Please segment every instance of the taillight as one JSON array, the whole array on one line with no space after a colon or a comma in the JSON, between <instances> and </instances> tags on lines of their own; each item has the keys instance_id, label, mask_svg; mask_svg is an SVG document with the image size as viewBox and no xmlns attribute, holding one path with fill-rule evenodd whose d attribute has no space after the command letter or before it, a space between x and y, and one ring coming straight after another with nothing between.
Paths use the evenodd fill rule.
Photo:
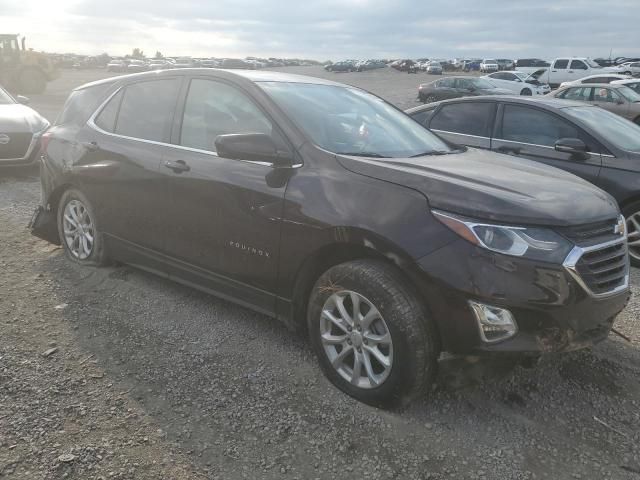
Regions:
<instances>
[{"instance_id":1,"label":"taillight","mask_svg":"<svg viewBox=\"0 0 640 480\"><path fill-rule=\"evenodd\" d=\"M41 137L40 142L41 148L41 152L42 156L47 154L47 149L49 142L52 138L52 134L49 132L45 132Z\"/></svg>"}]
</instances>

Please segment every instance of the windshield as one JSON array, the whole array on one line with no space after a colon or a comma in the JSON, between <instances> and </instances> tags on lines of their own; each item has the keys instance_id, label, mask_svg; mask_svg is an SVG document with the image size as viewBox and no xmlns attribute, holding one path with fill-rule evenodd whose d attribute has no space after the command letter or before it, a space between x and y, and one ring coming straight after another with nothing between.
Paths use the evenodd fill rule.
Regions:
<instances>
[{"instance_id":1,"label":"windshield","mask_svg":"<svg viewBox=\"0 0 640 480\"><path fill-rule=\"evenodd\" d=\"M497 88L496 86L489 81L481 78L472 78L474 79L469 79L474 86L479 89L493 89Z\"/></svg>"},{"instance_id":2,"label":"windshield","mask_svg":"<svg viewBox=\"0 0 640 480\"><path fill-rule=\"evenodd\" d=\"M449 153L453 151L445 142L403 113L377 97L358 89L335 85L275 82L260 82L259 84L273 99L303 130L316 145L333 153L375 157L407 157L439 153Z\"/></svg>"},{"instance_id":3,"label":"windshield","mask_svg":"<svg viewBox=\"0 0 640 480\"><path fill-rule=\"evenodd\" d=\"M617 89L616 91L621 94L624 98L631 102L640 102L640 94L638 93L634 90L626 86Z\"/></svg>"},{"instance_id":4,"label":"windshield","mask_svg":"<svg viewBox=\"0 0 640 480\"><path fill-rule=\"evenodd\" d=\"M11 104L15 103L11 96L1 88L0 89L0 104Z\"/></svg>"},{"instance_id":5,"label":"windshield","mask_svg":"<svg viewBox=\"0 0 640 480\"><path fill-rule=\"evenodd\" d=\"M599 133L599 134L613 145L623 150L635 152L640 152L640 127L626 119L601 108L587 107L569 107L564 109L565 112L575 119L584 123Z\"/></svg>"}]
</instances>

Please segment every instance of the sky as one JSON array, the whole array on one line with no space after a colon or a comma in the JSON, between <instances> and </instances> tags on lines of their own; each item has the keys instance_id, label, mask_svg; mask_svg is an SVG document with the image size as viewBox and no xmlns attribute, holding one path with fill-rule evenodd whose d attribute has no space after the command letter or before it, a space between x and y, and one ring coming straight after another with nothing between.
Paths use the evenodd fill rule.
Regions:
<instances>
[{"instance_id":1,"label":"sky","mask_svg":"<svg viewBox=\"0 0 640 480\"><path fill-rule=\"evenodd\" d=\"M288 57L334 60L349 58L434 58L485 57L514 58L535 57L549 59L564 55L597 57L640 56L640 31L637 20L638 0L457 0L212 0L206 1L180 0L0 0L0 33L18 33L27 36L27 45L35 50L62 53L125 55L137 47L151 57L157 50L167 56L224 57Z\"/></svg>"}]
</instances>

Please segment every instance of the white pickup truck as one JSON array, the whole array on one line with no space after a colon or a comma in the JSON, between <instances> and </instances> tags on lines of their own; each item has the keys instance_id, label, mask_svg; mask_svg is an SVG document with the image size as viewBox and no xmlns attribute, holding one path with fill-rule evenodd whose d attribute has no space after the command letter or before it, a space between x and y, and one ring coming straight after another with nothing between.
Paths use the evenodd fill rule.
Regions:
<instances>
[{"instance_id":1,"label":"white pickup truck","mask_svg":"<svg viewBox=\"0 0 640 480\"><path fill-rule=\"evenodd\" d=\"M548 83L552 88L556 88L564 82L570 82L588 76L606 72L613 73L623 73L622 67L602 67L589 58L583 57L562 57L554 60L544 73L543 73L536 79L541 83ZM522 71L533 70L540 70L540 67L519 67L518 70ZM533 73L532 71L527 73Z\"/></svg>"}]
</instances>

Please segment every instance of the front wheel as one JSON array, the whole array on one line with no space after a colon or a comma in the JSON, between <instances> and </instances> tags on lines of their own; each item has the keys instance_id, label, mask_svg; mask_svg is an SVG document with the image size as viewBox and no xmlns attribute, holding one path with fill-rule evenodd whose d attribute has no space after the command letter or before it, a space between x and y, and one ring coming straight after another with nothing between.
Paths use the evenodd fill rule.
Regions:
<instances>
[{"instance_id":1,"label":"front wheel","mask_svg":"<svg viewBox=\"0 0 640 480\"><path fill-rule=\"evenodd\" d=\"M424 101L424 103L432 103L437 101L437 98L433 95L427 95Z\"/></svg>"},{"instance_id":2,"label":"front wheel","mask_svg":"<svg viewBox=\"0 0 640 480\"><path fill-rule=\"evenodd\" d=\"M627 226L627 234L629 254L631 265L636 267L640 267L640 202L635 202L621 209L626 220Z\"/></svg>"},{"instance_id":3,"label":"front wheel","mask_svg":"<svg viewBox=\"0 0 640 480\"><path fill-rule=\"evenodd\" d=\"M398 271L392 266L379 261L359 260L334 266L321 276L314 287L310 296L307 321L311 343L324 373L331 382L345 393L367 404L382 407L391 407L404 405L423 395L435 377L439 352L439 339L436 330L423 305Z\"/></svg>"},{"instance_id":4,"label":"front wheel","mask_svg":"<svg viewBox=\"0 0 640 480\"><path fill-rule=\"evenodd\" d=\"M58 229L61 242L68 258L80 264L97 266L107 264L107 258L102 235L99 230L94 211L88 199L79 190L71 189L63 193L57 212Z\"/></svg>"},{"instance_id":5,"label":"front wheel","mask_svg":"<svg viewBox=\"0 0 640 480\"><path fill-rule=\"evenodd\" d=\"M530 89L526 88L520 92L520 95L525 96L532 96L532 91Z\"/></svg>"}]
</instances>

